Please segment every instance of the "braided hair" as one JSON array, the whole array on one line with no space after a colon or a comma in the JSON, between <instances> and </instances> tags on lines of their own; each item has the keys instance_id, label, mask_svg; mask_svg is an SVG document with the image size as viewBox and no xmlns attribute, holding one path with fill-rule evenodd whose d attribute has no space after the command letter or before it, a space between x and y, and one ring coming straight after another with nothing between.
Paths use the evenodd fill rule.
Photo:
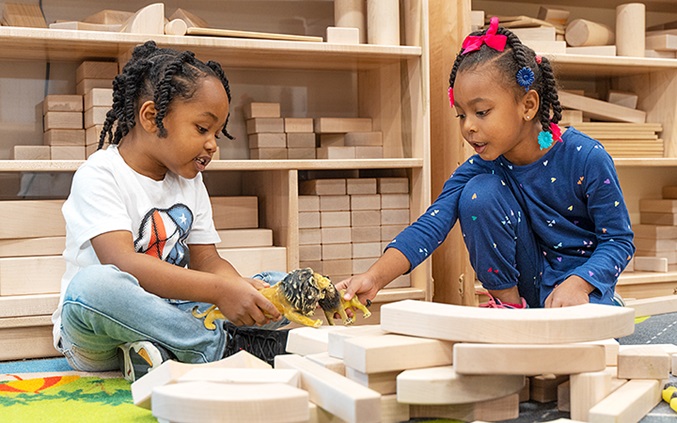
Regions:
<instances>
[{"instance_id":1,"label":"braided hair","mask_svg":"<svg viewBox=\"0 0 677 423\"><path fill-rule=\"evenodd\" d=\"M529 88L535 90L539 95L540 101L538 116L543 131L553 133L550 126L551 122L557 124L562 118L562 111L557 92L557 85L551 65L548 58L537 56L532 49L524 45L514 33L502 27L498 27L497 34L507 36L506 48L502 51L495 50L484 43L478 50L463 55L463 50L458 54L452 68L449 79L449 86L453 89L456 77L459 72L475 69L486 63L493 62L497 71L503 79L504 84L513 90L516 99L520 99L525 93L525 87L519 84L517 74L524 68L529 68L533 73L534 79ZM469 35L478 36L486 35L487 30L473 32Z\"/></svg>"},{"instance_id":2,"label":"braided hair","mask_svg":"<svg viewBox=\"0 0 677 423\"><path fill-rule=\"evenodd\" d=\"M102 148L107 138L110 144L118 144L136 124L136 117L142 104L148 100L153 100L157 111L155 122L158 128L158 136L164 138L167 134L163 121L169 110L172 101L177 97L186 100L190 99L194 94L199 80L208 76L212 76L220 80L226 92L228 101L231 101L229 82L219 63L213 61L203 62L195 58L194 53L189 51L180 52L172 49L158 47L154 41L148 41L133 50L132 57L113 81L113 106L107 113L100 138L98 148ZM234 139L227 131L228 116L221 131L228 139Z\"/></svg>"}]
</instances>

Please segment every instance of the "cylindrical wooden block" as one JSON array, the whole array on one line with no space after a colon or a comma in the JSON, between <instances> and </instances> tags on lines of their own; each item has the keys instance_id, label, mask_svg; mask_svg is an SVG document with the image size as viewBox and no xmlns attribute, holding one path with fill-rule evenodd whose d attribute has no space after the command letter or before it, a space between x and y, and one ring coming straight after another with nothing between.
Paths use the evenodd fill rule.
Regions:
<instances>
[{"instance_id":1,"label":"cylindrical wooden block","mask_svg":"<svg viewBox=\"0 0 677 423\"><path fill-rule=\"evenodd\" d=\"M645 24L646 18L645 5L642 3L629 3L620 5L616 9L616 41L617 55L622 56L645 57Z\"/></svg>"},{"instance_id":2,"label":"cylindrical wooden block","mask_svg":"<svg viewBox=\"0 0 677 423\"><path fill-rule=\"evenodd\" d=\"M186 22L181 19L175 19L166 23L164 27L164 31L166 35L173 35L182 36L186 34L187 30L187 26Z\"/></svg>"},{"instance_id":3,"label":"cylindrical wooden block","mask_svg":"<svg viewBox=\"0 0 677 423\"><path fill-rule=\"evenodd\" d=\"M402 14L405 18L403 23L404 25L404 45L411 46L421 46L422 0L404 0Z\"/></svg>"},{"instance_id":4,"label":"cylindrical wooden block","mask_svg":"<svg viewBox=\"0 0 677 423\"><path fill-rule=\"evenodd\" d=\"M399 0L367 0L367 14L368 40L369 44L390 45L400 45L400 29L399 6Z\"/></svg>"},{"instance_id":5,"label":"cylindrical wooden block","mask_svg":"<svg viewBox=\"0 0 677 423\"><path fill-rule=\"evenodd\" d=\"M334 26L339 27L349 27L358 28L359 31L360 43L367 43L367 31L365 15L365 0L334 0Z\"/></svg>"},{"instance_id":6,"label":"cylindrical wooden block","mask_svg":"<svg viewBox=\"0 0 677 423\"><path fill-rule=\"evenodd\" d=\"M593 46L610 45L614 44L615 38L614 32L608 26L598 23L583 19L576 19L569 23L565 31L565 38L568 45L573 47L584 46Z\"/></svg>"}]
</instances>

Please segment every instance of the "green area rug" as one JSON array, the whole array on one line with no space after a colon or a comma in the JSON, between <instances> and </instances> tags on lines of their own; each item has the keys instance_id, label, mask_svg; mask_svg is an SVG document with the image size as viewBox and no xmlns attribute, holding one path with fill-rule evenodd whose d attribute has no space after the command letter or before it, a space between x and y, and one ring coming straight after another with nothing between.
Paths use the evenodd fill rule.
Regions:
<instances>
[{"instance_id":1,"label":"green area rug","mask_svg":"<svg viewBox=\"0 0 677 423\"><path fill-rule=\"evenodd\" d=\"M16 380L0 381L0 418L1 422L21 423L46 422L55 423L90 422L94 423L107 422L156 422L150 411L133 405L129 382L122 378L83 377L75 375L68 375L22 380L18 375Z\"/></svg>"}]
</instances>

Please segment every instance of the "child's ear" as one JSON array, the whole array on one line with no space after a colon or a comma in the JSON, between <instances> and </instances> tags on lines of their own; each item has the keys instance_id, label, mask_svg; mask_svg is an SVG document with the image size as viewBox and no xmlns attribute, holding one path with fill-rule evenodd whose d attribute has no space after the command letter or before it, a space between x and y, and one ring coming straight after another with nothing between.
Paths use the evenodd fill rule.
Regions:
<instances>
[{"instance_id":1,"label":"child's ear","mask_svg":"<svg viewBox=\"0 0 677 423\"><path fill-rule=\"evenodd\" d=\"M155 119L157 112L154 101L148 100L143 103L140 108L139 113L139 118L137 123L141 125L147 132L152 133L157 133L157 127Z\"/></svg>"},{"instance_id":2,"label":"child's ear","mask_svg":"<svg viewBox=\"0 0 677 423\"><path fill-rule=\"evenodd\" d=\"M521 103L523 116L528 116L531 118L537 117L540 104L540 97L537 91L532 89L527 92L522 99Z\"/></svg>"}]
</instances>

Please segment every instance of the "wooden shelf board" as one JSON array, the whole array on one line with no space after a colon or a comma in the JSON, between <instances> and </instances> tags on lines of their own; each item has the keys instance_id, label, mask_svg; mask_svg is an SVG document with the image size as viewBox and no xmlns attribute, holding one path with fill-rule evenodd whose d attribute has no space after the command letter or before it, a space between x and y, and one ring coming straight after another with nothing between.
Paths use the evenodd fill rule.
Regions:
<instances>
[{"instance_id":1,"label":"wooden shelf board","mask_svg":"<svg viewBox=\"0 0 677 423\"><path fill-rule=\"evenodd\" d=\"M658 12L676 12L674 0L646 0L642 2L646 4L647 11ZM591 3L590 0L569 0L565 1L547 2L551 5L561 4L562 8L574 6L585 7L591 7ZM628 3L628 0L597 0L592 4L596 8L609 8L613 9L622 4ZM543 0L520 0L517 2L526 3L543 4Z\"/></svg>"},{"instance_id":2,"label":"wooden shelf board","mask_svg":"<svg viewBox=\"0 0 677 423\"><path fill-rule=\"evenodd\" d=\"M677 71L677 59L651 58L642 58L618 56L599 56L567 54L545 54L553 63L553 69L556 75L561 78L572 77L580 78L583 71L586 76L592 77L625 76L643 74L656 71L673 70Z\"/></svg>"},{"instance_id":3,"label":"wooden shelf board","mask_svg":"<svg viewBox=\"0 0 677 423\"><path fill-rule=\"evenodd\" d=\"M387 303L409 299L420 300L425 299L425 291L421 289L415 288L388 288L380 290L375 298L373 302L378 303Z\"/></svg>"},{"instance_id":4,"label":"wooden shelf board","mask_svg":"<svg viewBox=\"0 0 677 423\"><path fill-rule=\"evenodd\" d=\"M677 282L677 266L670 266L669 272L641 272L643 271L626 272L621 274L618 280L618 285L629 285L646 284L666 282Z\"/></svg>"},{"instance_id":5,"label":"wooden shelf board","mask_svg":"<svg viewBox=\"0 0 677 423\"><path fill-rule=\"evenodd\" d=\"M672 167L677 166L677 158L615 158L614 161L616 167Z\"/></svg>"},{"instance_id":6,"label":"wooden shelf board","mask_svg":"<svg viewBox=\"0 0 677 423\"><path fill-rule=\"evenodd\" d=\"M254 67L297 69L363 70L376 68L383 65L409 59L419 59L422 54L421 48L409 46L355 45L330 44L326 43L194 36L151 35L16 27L0 27L0 58L10 60L31 60L76 61L106 58L116 59L137 45L153 38L161 46L192 50L197 56L219 61L226 68L239 67L243 68Z\"/></svg>"},{"instance_id":7,"label":"wooden shelf board","mask_svg":"<svg viewBox=\"0 0 677 423\"><path fill-rule=\"evenodd\" d=\"M243 171L274 170L290 170L294 169L303 170L362 169L419 168L423 167L423 159L373 159L319 160L214 160L209 165L206 171ZM79 160L0 160L0 172L68 172L75 171L84 162Z\"/></svg>"}]
</instances>

